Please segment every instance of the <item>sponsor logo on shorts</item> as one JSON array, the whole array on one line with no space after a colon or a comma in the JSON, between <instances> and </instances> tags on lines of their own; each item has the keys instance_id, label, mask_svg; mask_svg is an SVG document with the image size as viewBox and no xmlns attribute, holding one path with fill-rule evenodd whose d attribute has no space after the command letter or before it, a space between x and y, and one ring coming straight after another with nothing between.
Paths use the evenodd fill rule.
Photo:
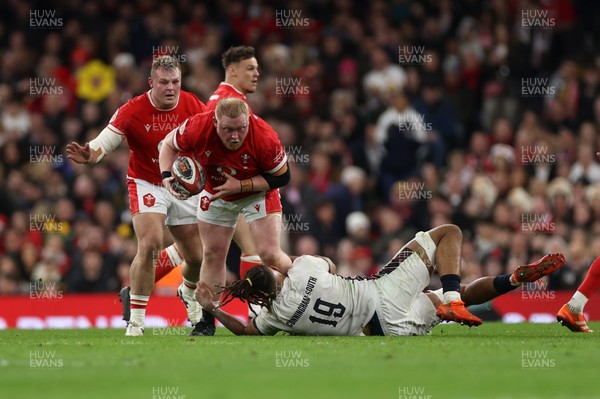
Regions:
<instances>
[{"instance_id":1,"label":"sponsor logo on shorts","mask_svg":"<svg viewBox=\"0 0 600 399\"><path fill-rule=\"evenodd\" d=\"M143 196L143 202L146 207L151 207L155 205L156 198L151 194L149 193Z\"/></svg>"},{"instance_id":2,"label":"sponsor logo on shorts","mask_svg":"<svg viewBox=\"0 0 600 399\"><path fill-rule=\"evenodd\" d=\"M254 206L257 212L260 212L260 204L257 204Z\"/></svg>"}]
</instances>

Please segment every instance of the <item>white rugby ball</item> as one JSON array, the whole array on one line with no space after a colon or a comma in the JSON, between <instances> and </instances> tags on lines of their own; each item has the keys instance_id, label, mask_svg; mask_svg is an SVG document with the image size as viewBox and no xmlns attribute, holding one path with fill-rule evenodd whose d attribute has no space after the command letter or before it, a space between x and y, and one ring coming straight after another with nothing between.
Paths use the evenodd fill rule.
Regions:
<instances>
[{"instance_id":1,"label":"white rugby ball","mask_svg":"<svg viewBox=\"0 0 600 399\"><path fill-rule=\"evenodd\" d=\"M186 156L179 156L172 165L172 174L178 184L191 195L199 194L204 188L206 182L206 178L203 169L198 161L194 158Z\"/></svg>"}]
</instances>

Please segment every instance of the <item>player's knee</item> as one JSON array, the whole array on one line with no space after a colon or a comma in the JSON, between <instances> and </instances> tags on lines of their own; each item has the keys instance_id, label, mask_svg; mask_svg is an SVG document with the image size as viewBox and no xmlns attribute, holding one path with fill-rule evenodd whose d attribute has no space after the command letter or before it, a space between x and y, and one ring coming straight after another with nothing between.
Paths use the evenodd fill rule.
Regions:
<instances>
[{"instance_id":1,"label":"player's knee","mask_svg":"<svg viewBox=\"0 0 600 399\"><path fill-rule=\"evenodd\" d=\"M138 255L145 259L158 259L160 253L162 249L162 244L160 239L152 237L141 239L138 242Z\"/></svg>"},{"instance_id":2,"label":"player's knee","mask_svg":"<svg viewBox=\"0 0 600 399\"><path fill-rule=\"evenodd\" d=\"M453 224L447 224L442 226L442 227L444 231L444 235L447 236L457 239L462 240L462 232L460 228L457 225Z\"/></svg>"},{"instance_id":3,"label":"player's knee","mask_svg":"<svg viewBox=\"0 0 600 399\"><path fill-rule=\"evenodd\" d=\"M204 246L203 251L201 262L204 264L212 264L218 262L226 257L227 251L220 247L214 246Z\"/></svg>"},{"instance_id":4,"label":"player's knee","mask_svg":"<svg viewBox=\"0 0 600 399\"><path fill-rule=\"evenodd\" d=\"M263 264L268 265L277 265L279 260L277 252L272 250L263 250L258 252L259 257L260 257Z\"/></svg>"},{"instance_id":5,"label":"player's knee","mask_svg":"<svg viewBox=\"0 0 600 399\"><path fill-rule=\"evenodd\" d=\"M188 259L186 258L185 262L187 263L189 267L195 270L199 270L202 264L202 258L201 256L199 257L191 257Z\"/></svg>"}]
</instances>

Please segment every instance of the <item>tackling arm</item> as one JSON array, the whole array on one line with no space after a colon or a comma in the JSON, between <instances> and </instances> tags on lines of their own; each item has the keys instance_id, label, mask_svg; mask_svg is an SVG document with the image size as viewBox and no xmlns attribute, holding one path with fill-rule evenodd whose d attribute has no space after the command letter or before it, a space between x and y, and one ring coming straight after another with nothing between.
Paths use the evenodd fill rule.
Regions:
<instances>
[{"instance_id":1,"label":"tackling arm","mask_svg":"<svg viewBox=\"0 0 600 399\"><path fill-rule=\"evenodd\" d=\"M254 319L250 319L248 325L235 317L220 309L210 310L208 311L216 317L224 326L236 335L261 335L254 325L253 320Z\"/></svg>"},{"instance_id":2,"label":"tackling arm","mask_svg":"<svg viewBox=\"0 0 600 399\"><path fill-rule=\"evenodd\" d=\"M247 324L217 307L212 299L214 299L212 290L204 282L200 281L197 284L196 295L196 299L204 309L214 315L224 326L237 335L261 335L254 325L252 318L248 324Z\"/></svg>"}]
</instances>

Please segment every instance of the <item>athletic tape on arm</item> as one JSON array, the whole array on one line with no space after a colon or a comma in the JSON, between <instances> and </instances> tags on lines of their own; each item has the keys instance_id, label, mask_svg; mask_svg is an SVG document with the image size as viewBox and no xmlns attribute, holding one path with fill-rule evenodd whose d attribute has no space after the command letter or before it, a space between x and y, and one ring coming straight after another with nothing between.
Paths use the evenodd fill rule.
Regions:
<instances>
[{"instance_id":1,"label":"athletic tape on arm","mask_svg":"<svg viewBox=\"0 0 600 399\"><path fill-rule=\"evenodd\" d=\"M98 162L107 154L111 152L118 147L120 143L124 140L124 136L116 133L107 127L105 127L97 137L90 141L90 148L92 151L101 150L101 154L98 156L97 161Z\"/></svg>"}]
</instances>

